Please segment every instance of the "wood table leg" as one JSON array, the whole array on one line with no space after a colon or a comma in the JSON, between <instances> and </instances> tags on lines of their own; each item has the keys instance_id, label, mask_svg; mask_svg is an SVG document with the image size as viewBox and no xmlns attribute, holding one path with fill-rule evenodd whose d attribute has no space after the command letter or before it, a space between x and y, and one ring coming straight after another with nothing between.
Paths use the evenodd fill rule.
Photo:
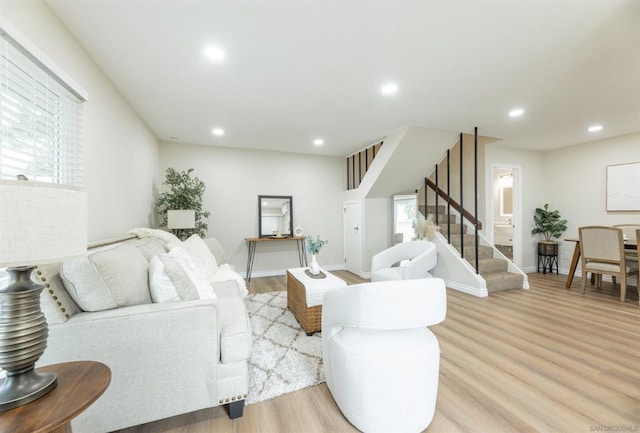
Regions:
<instances>
[{"instance_id":1,"label":"wood table leg","mask_svg":"<svg viewBox=\"0 0 640 433\"><path fill-rule=\"evenodd\" d=\"M576 242L572 259L566 283L566 289L570 289L574 276L577 265L580 258L580 246L579 242Z\"/></svg>"}]
</instances>

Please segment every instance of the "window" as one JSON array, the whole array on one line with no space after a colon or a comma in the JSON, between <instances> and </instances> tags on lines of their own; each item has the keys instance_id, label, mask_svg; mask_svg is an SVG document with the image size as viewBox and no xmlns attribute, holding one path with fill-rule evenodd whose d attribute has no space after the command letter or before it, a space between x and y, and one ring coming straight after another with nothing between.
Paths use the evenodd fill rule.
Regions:
<instances>
[{"instance_id":1,"label":"window","mask_svg":"<svg viewBox=\"0 0 640 433\"><path fill-rule=\"evenodd\" d=\"M27 51L21 43L17 42L15 29L10 35L4 23L0 33L0 179L14 179L21 174L30 179L44 182L82 185L81 121L83 97L51 70L57 69L40 60L31 51Z\"/></svg>"},{"instance_id":2,"label":"window","mask_svg":"<svg viewBox=\"0 0 640 433\"><path fill-rule=\"evenodd\" d=\"M416 195L397 195L393 197L394 205L394 243L412 241L415 237L415 225L417 213L416 204Z\"/></svg>"}]
</instances>

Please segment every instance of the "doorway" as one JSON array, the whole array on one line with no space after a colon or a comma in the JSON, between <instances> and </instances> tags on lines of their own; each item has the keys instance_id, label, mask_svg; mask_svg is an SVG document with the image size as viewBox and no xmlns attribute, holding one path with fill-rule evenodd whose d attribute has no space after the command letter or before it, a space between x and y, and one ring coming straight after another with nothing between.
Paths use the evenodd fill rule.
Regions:
<instances>
[{"instance_id":1,"label":"doorway","mask_svg":"<svg viewBox=\"0 0 640 433\"><path fill-rule=\"evenodd\" d=\"M357 275L362 275L362 232L361 205L360 201L344 202L343 230L344 246L344 261L346 270Z\"/></svg>"},{"instance_id":2,"label":"doorway","mask_svg":"<svg viewBox=\"0 0 640 433\"><path fill-rule=\"evenodd\" d=\"M497 249L517 266L521 268L522 258L522 250L521 246L522 236L521 197L521 171L519 166L508 164L492 164L491 186L492 198L489 208L491 217L488 233Z\"/></svg>"}]
</instances>

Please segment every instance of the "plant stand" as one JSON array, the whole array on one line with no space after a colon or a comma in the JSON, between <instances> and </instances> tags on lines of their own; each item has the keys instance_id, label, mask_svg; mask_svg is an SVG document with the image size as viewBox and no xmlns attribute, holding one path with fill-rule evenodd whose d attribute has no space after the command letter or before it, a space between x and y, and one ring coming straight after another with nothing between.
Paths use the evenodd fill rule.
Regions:
<instances>
[{"instance_id":1,"label":"plant stand","mask_svg":"<svg viewBox=\"0 0 640 433\"><path fill-rule=\"evenodd\" d=\"M555 265L556 274L558 274L558 243L553 241L542 241L538 243L538 263L537 272L540 272L540 269L542 266L543 274L546 274L548 268L549 273L553 273L553 269Z\"/></svg>"}]
</instances>

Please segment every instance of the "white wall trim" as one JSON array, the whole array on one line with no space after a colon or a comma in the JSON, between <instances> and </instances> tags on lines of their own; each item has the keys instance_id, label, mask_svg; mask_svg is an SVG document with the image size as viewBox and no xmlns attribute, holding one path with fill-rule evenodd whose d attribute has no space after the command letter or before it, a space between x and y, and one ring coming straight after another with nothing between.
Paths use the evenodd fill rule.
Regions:
<instances>
[{"instance_id":1,"label":"white wall trim","mask_svg":"<svg viewBox=\"0 0 640 433\"><path fill-rule=\"evenodd\" d=\"M488 297L488 292L486 288L475 287L459 283L455 281L444 279L446 287L469 294L474 296L481 297Z\"/></svg>"},{"instance_id":2,"label":"white wall trim","mask_svg":"<svg viewBox=\"0 0 640 433\"><path fill-rule=\"evenodd\" d=\"M31 59L37 63L59 82L77 97L84 101L89 101L89 93L81 86L49 57L41 50L26 36L5 18L0 21L0 34L6 37L10 42Z\"/></svg>"}]
</instances>

